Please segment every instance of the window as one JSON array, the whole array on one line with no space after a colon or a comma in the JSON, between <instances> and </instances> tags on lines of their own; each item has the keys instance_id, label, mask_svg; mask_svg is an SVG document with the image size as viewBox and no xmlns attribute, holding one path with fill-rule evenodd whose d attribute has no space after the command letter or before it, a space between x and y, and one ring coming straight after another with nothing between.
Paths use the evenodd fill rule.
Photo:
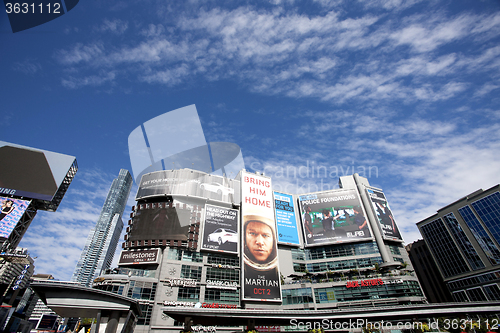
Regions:
<instances>
[{"instance_id":1,"label":"window","mask_svg":"<svg viewBox=\"0 0 500 333\"><path fill-rule=\"evenodd\" d=\"M179 287L178 295L178 299L179 301L183 301L198 302L200 293L200 287Z\"/></svg>"},{"instance_id":2,"label":"window","mask_svg":"<svg viewBox=\"0 0 500 333\"><path fill-rule=\"evenodd\" d=\"M221 289L210 288L206 288L205 291L205 302L216 302L228 304L239 304L239 291L237 290Z\"/></svg>"},{"instance_id":3,"label":"window","mask_svg":"<svg viewBox=\"0 0 500 333\"><path fill-rule=\"evenodd\" d=\"M237 282L239 285L239 280L240 272L239 270L231 269L221 269L209 267L207 268L206 279L209 280L213 280L226 281Z\"/></svg>"},{"instance_id":4,"label":"window","mask_svg":"<svg viewBox=\"0 0 500 333\"><path fill-rule=\"evenodd\" d=\"M239 267L239 260L237 257L231 256L224 256L216 254L208 254L207 262L208 264L225 265L236 267Z\"/></svg>"},{"instance_id":5,"label":"window","mask_svg":"<svg viewBox=\"0 0 500 333\"><path fill-rule=\"evenodd\" d=\"M182 278L189 279L193 279L197 281L201 281L202 270L202 266L193 266L183 265L182 264L180 277Z\"/></svg>"},{"instance_id":6,"label":"window","mask_svg":"<svg viewBox=\"0 0 500 333\"><path fill-rule=\"evenodd\" d=\"M467 290L466 292L468 296L471 301L487 301L486 296L480 287L476 288L475 288Z\"/></svg>"},{"instance_id":7,"label":"window","mask_svg":"<svg viewBox=\"0 0 500 333\"><path fill-rule=\"evenodd\" d=\"M485 267L478 254L466 235L458 221L453 213L450 213L443 217L443 218L458 244L463 254L467 260L473 271Z\"/></svg>"},{"instance_id":8,"label":"window","mask_svg":"<svg viewBox=\"0 0 500 333\"><path fill-rule=\"evenodd\" d=\"M431 251L437 259L438 266L439 266L445 277L449 277L470 271L458 248L440 218L435 220L422 226L421 231Z\"/></svg>"},{"instance_id":9,"label":"window","mask_svg":"<svg viewBox=\"0 0 500 333\"><path fill-rule=\"evenodd\" d=\"M151 282L135 281L130 281L129 288L127 296L132 298L146 300L154 300L156 291L156 283Z\"/></svg>"},{"instance_id":10,"label":"window","mask_svg":"<svg viewBox=\"0 0 500 333\"><path fill-rule=\"evenodd\" d=\"M293 304L297 304L312 303L313 301L312 293L311 288L300 288L298 289L283 289L282 292L282 297L283 305Z\"/></svg>"},{"instance_id":11,"label":"window","mask_svg":"<svg viewBox=\"0 0 500 333\"><path fill-rule=\"evenodd\" d=\"M493 284L495 285L484 286L483 288L489 300L500 300L500 288L497 286L499 285Z\"/></svg>"},{"instance_id":12,"label":"window","mask_svg":"<svg viewBox=\"0 0 500 333\"><path fill-rule=\"evenodd\" d=\"M469 206L465 206L457 210L462 217L471 231L480 246L488 258L491 264L495 265L500 263L500 252L495 244L486 231L484 227L480 222Z\"/></svg>"}]
</instances>

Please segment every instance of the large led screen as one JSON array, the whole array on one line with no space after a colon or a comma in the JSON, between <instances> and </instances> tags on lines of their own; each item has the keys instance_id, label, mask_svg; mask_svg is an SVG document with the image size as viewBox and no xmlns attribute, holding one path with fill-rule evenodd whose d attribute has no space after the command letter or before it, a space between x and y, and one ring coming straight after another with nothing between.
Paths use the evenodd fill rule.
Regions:
<instances>
[{"instance_id":1,"label":"large led screen","mask_svg":"<svg viewBox=\"0 0 500 333\"><path fill-rule=\"evenodd\" d=\"M303 230L305 237L306 246L340 243L368 240L372 238L369 224L363 211L356 190L334 190L332 191L312 193L299 196Z\"/></svg>"},{"instance_id":2,"label":"large led screen","mask_svg":"<svg viewBox=\"0 0 500 333\"><path fill-rule=\"evenodd\" d=\"M269 301L281 301L281 290L278 264L276 227L274 216L272 187L270 178L242 171L242 202L241 206L243 227L242 228L242 262L243 300Z\"/></svg>"},{"instance_id":3,"label":"large led screen","mask_svg":"<svg viewBox=\"0 0 500 333\"><path fill-rule=\"evenodd\" d=\"M137 206L135 214L132 220L133 222L129 233L128 240L132 241L141 240L176 240L187 241L190 227L191 227L191 219L192 211L188 209L172 206L167 202L154 203L141 204Z\"/></svg>"},{"instance_id":4,"label":"large led screen","mask_svg":"<svg viewBox=\"0 0 500 333\"><path fill-rule=\"evenodd\" d=\"M30 203L30 201L8 198L4 197L0 197L0 238L8 238L12 231L19 221L25 212Z\"/></svg>"},{"instance_id":5,"label":"large led screen","mask_svg":"<svg viewBox=\"0 0 500 333\"><path fill-rule=\"evenodd\" d=\"M192 196L227 202L228 203L239 202L239 182L222 176L211 175L201 172L188 169L182 169L180 170L172 170L153 172L142 176L136 198L137 200L154 196L169 194Z\"/></svg>"},{"instance_id":6,"label":"large led screen","mask_svg":"<svg viewBox=\"0 0 500 333\"><path fill-rule=\"evenodd\" d=\"M51 201L68 172L75 161L75 157L56 153L48 151L35 149L0 141L0 194L14 195L16 196Z\"/></svg>"},{"instance_id":7,"label":"large led screen","mask_svg":"<svg viewBox=\"0 0 500 333\"><path fill-rule=\"evenodd\" d=\"M371 201L374 212L378 219L380 227L382 231L384 239L403 241L402 237L398 228L395 222L394 218L387 201L383 192L371 189L367 189L368 195Z\"/></svg>"},{"instance_id":8,"label":"large led screen","mask_svg":"<svg viewBox=\"0 0 500 333\"><path fill-rule=\"evenodd\" d=\"M292 195L276 192L274 192L274 196L275 212L278 235L278 243L290 245L300 245L300 240L299 240L296 216L296 211Z\"/></svg>"},{"instance_id":9,"label":"large led screen","mask_svg":"<svg viewBox=\"0 0 500 333\"><path fill-rule=\"evenodd\" d=\"M202 244L202 249L206 250L233 253L238 253L238 242L239 238L238 229L238 210L211 205L206 204L205 207L205 217Z\"/></svg>"}]
</instances>

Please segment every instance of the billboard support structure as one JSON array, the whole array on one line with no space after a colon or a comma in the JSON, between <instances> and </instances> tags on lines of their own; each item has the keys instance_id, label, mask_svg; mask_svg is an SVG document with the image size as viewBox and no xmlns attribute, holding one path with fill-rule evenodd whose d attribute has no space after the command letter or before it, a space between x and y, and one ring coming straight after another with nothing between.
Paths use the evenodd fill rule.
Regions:
<instances>
[{"instance_id":1,"label":"billboard support structure","mask_svg":"<svg viewBox=\"0 0 500 333\"><path fill-rule=\"evenodd\" d=\"M19 221L14 228L10 235L3 243L0 248L0 252L5 252L14 251L17 247L26 231L37 213L36 202L32 201L26 209L23 215Z\"/></svg>"},{"instance_id":2,"label":"billboard support structure","mask_svg":"<svg viewBox=\"0 0 500 333\"><path fill-rule=\"evenodd\" d=\"M366 189L360 179L358 174L354 173L353 175L356 185L358 193L364 206L371 209L365 209L366 214L369 221L372 226L372 230L376 240L382 258L384 263L394 262L388 252L384 242L383 237L378 226L378 218L375 217L371 208L371 202L366 193Z\"/></svg>"}]
</instances>

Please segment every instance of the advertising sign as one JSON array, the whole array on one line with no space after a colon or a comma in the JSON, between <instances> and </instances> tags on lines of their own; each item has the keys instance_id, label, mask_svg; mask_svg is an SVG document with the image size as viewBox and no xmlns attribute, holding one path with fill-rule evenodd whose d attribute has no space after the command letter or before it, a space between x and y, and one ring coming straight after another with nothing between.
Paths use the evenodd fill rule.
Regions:
<instances>
[{"instance_id":1,"label":"advertising sign","mask_svg":"<svg viewBox=\"0 0 500 333\"><path fill-rule=\"evenodd\" d=\"M2 162L0 165L0 194L17 195L15 196L51 201L68 172L75 161L75 157L38 149L31 148L0 141L0 158Z\"/></svg>"},{"instance_id":2,"label":"advertising sign","mask_svg":"<svg viewBox=\"0 0 500 333\"><path fill-rule=\"evenodd\" d=\"M364 214L356 191L351 189L346 190L345 189L312 193L300 196L299 199L302 221L302 225L305 236L306 246L362 241L372 239L372 235L369 228L369 224Z\"/></svg>"},{"instance_id":3,"label":"advertising sign","mask_svg":"<svg viewBox=\"0 0 500 333\"><path fill-rule=\"evenodd\" d=\"M242 254L243 266L242 273L243 295L242 299L247 300L270 301L281 301L281 294L280 279L278 265L276 227L274 216L272 188L270 178L242 171L242 203L241 207L242 213Z\"/></svg>"},{"instance_id":4,"label":"advertising sign","mask_svg":"<svg viewBox=\"0 0 500 333\"><path fill-rule=\"evenodd\" d=\"M200 197L230 203L239 202L239 181L220 176L206 174L206 173L188 169L182 169L180 170L171 170L154 172L143 175L140 182L139 189L136 196L136 200L153 196L168 194L185 195Z\"/></svg>"},{"instance_id":5,"label":"advertising sign","mask_svg":"<svg viewBox=\"0 0 500 333\"><path fill-rule=\"evenodd\" d=\"M36 330L54 330L54 329L57 324L57 320L58 316L57 315L53 315L43 314L38 323Z\"/></svg>"},{"instance_id":6,"label":"advertising sign","mask_svg":"<svg viewBox=\"0 0 500 333\"><path fill-rule=\"evenodd\" d=\"M147 264L158 263L158 257L159 249L154 249L150 250L126 251L122 251L119 260L118 265L141 264Z\"/></svg>"},{"instance_id":7,"label":"advertising sign","mask_svg":"<svg viewBox=\"0 0 500 333\"><path fill-rule=\"evenodd\" d=\"M278 236L278 243L290 245L300 245L296 217L294 201L292 195L275 192L274 193L275 213L277 226Z\"/></svg>"},{"instance_id":8,"label":"advertising sign","mask_svg":"<svg viewBox=\"0 0 500 333\"><path fill-rule=\"evenodd\" d=\"M177 207L171 207L168 202L155 203L140 205L137 206L135 214L133 218L133 223L130 230L128 240L132 241L141 240L160 240L164 239L171 240L188 240L189 229L191 225L191 210Z\"/></svg>"},{"instance_id":9,"label":"advertising sign","mask_svg":"<svg viewBox=\"0 0 500 333\"><path fill-rule=\"evenodd\" d=\"M30 203L30 201L8 198L4 197L0 197L0 238L8 238L16 225L23 215Z\"/></svg>"},{"instance_id":10,"label":"advertising sign","mask_svg":"<svg viewBox=\"0 0 500 333\"><path fill-rule=\"evenodd\" d=\"M238 232L238 210L211 205L205 205L205 218L203 236L201 248L207 250L217 251L231 253L238 253L238 241L239 237Z\"/></svg>"},{"instance_id":11,"label":"advertising sign","mask_svg":"<svg viewBox=\"0 0 500 333\"><path fill-rule=\"evenodd\" d=\"M403 241L402 237L398 228L396 224L391 210L390 209L384 194L383 192L371 189L367 189L368 195L372 203L373 210L379 221L379 224L383 234L384 239Z\"/></svg>"}]
</instances>

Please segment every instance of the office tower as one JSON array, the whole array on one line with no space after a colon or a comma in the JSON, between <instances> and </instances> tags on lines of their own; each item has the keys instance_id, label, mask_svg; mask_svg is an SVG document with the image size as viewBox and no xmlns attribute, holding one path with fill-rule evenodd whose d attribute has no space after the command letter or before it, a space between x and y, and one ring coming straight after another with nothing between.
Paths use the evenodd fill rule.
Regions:
<instances>
[{"instance_id":1,"label":"office tower","mask_svg":"<svg viewBox=\"0 0 500 333\"><path fill-rule=\"evenodd\" d=\"M453 301L452 297L442 279L438 269L427 246L426 245L424 240L421 239L405 246L412 264L419 279L422 288L427 298L430 303L436 303L451 302Z\"/></svg>"},{"instance_id":2,"label":"office tower","mask_svg":"<svg viewBox=\"0 0 500 333\"><path fill-rule=\"evenodd\" d=\"M258 174L243 171L234 179L190 169L158 171L144 174L140 182L133 211L129 220L118 268L106 270L94 284L95 288L139 299L143 315L139 318L135 332L178 332L184 323L177 322L168 315L170 309L200 307L212 312L215 317L226 309L317 310L396 305L423 304L425 299L404 247L403 241L383 191L370 186L367 179L357 175L340 177L340 189L294 195L273 191L271 178ZM253 235L261 243L266 239L275 239L259 252L254 250L252 240ZM225 327L228 331L240 329Z\"/></svg>"},{"instance_id":3,"label":"office tower","mask_svg":"<svg viewBox=\"0 0 500 333\"><path fill-rule=\"evenodd\" d=\"M462 198L442 208L436 214L416 223L439 269L440 275L456 302L500 300L500 184L484 191L481 189Z\"/></svg>"},{"instance_id":4,"label":"office tower","mask_svg":"<svg viewBox=\"0 0 500 333\"><path fill-rule=\"evenodd\" d=\"M114 179L106 199L95 228L91 230L88 237L72 278L72 281L80 283L86 286L90 286L93 280L100 274L102 270L110 267L123 226L122 217L132 185L132 178L130 174L127 170L121 169L118 178Z\"/></svg>"}]
</instances>

